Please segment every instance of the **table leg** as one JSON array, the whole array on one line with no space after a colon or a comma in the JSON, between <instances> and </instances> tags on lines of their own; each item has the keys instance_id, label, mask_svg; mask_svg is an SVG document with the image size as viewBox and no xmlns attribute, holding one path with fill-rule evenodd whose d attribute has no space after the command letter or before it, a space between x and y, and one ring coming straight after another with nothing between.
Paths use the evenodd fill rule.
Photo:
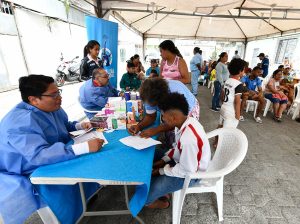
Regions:
<instances>
[{"instance_id":1,"label":"table leg","mask_svg":"<svg viewBox=\"0 0 300 224\"><path fill-rule=\"evenodd\" d=\"M124 185L124 186L125 199L127 208L129 211L129 200L128 193L128 189L127 185ZM139 223L144 224L145 224L142 219L137 216L135 218Z\"/></svg>"},{"instance_id":2,"label":"table leg","mask_svg":"<svg viewBox=\"0 0 300 224\"><path fill-rule=\"evenodd\" d=\"M78 183L79 185L81 197L82 206L83 210L81 217L78 219L77 223L79 223L83 217L88 216L100 216L119 215L132 215L129 209L129 204L128 189L127 185L124 185L125 200L126 202L127 210L109 211L99 211L87 212L86 199L84 190L83 183ZM134 218L140 223L143 224L145 224L142 219L137 216L137 217Z\"/></svg>"}]
</instances>

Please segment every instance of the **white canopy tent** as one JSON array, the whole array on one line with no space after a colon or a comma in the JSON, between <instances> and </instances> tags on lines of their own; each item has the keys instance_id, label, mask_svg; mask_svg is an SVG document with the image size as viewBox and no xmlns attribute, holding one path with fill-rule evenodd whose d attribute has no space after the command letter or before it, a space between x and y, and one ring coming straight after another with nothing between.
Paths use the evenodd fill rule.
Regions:
<instances>
[{"instance_id":1,"label":"white canopy tent","mask_svg":"<svg viewBox=\"0 0 300 224\"><path fill-rule=\"evenodd\" d=\"M264 39L269 37L278 36L300 32L300 0L218 0L138 0L125 1L107 0L101 0L102 9L107 12L109 11L116 17L141 34L145 39L153 37L160 38L178 38L208 40L235 41L241 41L245 42L258 39Z\"/></svg>"}]
</instances>

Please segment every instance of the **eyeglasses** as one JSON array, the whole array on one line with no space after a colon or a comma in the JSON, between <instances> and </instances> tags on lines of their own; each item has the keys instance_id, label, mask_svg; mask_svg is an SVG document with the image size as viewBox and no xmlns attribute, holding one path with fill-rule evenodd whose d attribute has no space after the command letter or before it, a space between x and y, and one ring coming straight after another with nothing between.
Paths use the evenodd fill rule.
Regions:
<instances>
[{"instance_id":1,"label":"eyeglasses","mask_svg":"<svg viewBox=\"0 0 300 224\"><path fill-rule=\"evenodd\" d=\"M99 74L98 77L100 78L104 78L109 79L110 77L111 76L107 73L103 74Z\"/></svg>"},{"instance_id":2,"label":"eyeglasses","mask_svg":"<svg viewBox=\"0 0 300 224\"><path fill-rule=\"evenodd\" d=\"M40 96L52 97L54 99L59 98L57 97L61 96L62 92L62 89L59 89L56 93L50 94L44 94Z\"/></svg>"}]
</instances>

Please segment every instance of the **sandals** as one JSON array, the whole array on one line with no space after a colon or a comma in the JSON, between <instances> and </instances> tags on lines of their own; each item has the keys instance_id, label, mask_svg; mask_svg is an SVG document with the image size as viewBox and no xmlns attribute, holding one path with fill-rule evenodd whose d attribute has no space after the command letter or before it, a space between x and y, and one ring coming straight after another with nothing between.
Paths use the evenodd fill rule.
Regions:
<instances>
[{"instance_id":1,"label":"sandals","mask_svg":"<svg viewBox=\"0 0 300 224\"><path fill-rule=\"evenodd\" d=\"M282 118L280 117L279 117L274 116L273 119L278 122L282 122Z\"/></svg>"}]
</instances>

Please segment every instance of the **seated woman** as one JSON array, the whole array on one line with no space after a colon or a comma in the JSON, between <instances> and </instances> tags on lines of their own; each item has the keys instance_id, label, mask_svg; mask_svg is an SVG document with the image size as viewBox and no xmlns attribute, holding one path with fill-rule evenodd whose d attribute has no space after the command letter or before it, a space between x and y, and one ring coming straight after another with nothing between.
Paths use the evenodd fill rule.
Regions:
<instances>
[{"instance_id":1,"label":"seated woman","mask_svg":"<svg viewBox=\"0 0 300 224\"><path fill-rule=\"evenodd\" d=\"M147 69L146 73L146 77L149 77L151 73L152 70L156 70L157 74L160 74L160 70L158 66L158 59L151 59L151 66Z\"/></svg>"},{"instance_id":2,"label":"seated woman","mask_svg":"<svg viewBox=\"0 0 300 224\"><path fill-rule=\"evenodd\" d=\"M109 76L107 72L102 68L98 68L100 69L95 69L92 74L92 79L89 80L84 83L81 87L79 91L80 91L80 103L85 109L93 111L99 111L103 109L107 103L108 99L108 97L116 97L120 94L119 93L109 82ZM91 119L95 114L96 113L91 113L85 112L88 118Z\"/></svg>"},{"instance_id":3,"label":"seated woman","mask_svg":"<svg viewBox=\"0 0 300 224\"><path fill-rule=\"evenodd\" d=\"M171 80L176 80L180 81L185 84L187 84L191 83L191 77L189 74L187 65L180 52L175 45L171 40L166 40L159 44L162 60L160 68L161 73L160 74L164 79Z\"/></svg>"},{"instance_id":4,"label":"seated woman","mask_svg":"<svg viewBox=\"0 0 300 224\"><path fill-rule=\"evenodd\" d=\"M70 144L71 138L69 132L82 129L87 129L91 128L91 123L86 123L70 122L66 113L61 107L62 100L61 91L57 87L52 77L40 75L30 75L19 78L19 88L21 93L22 101L15 106L0 122L0 192L0 223L24 223L27 217L37 210L46 206L41 197L35 191L29 179L32 172L39 167L44 165L57 163L75 158L79 155L98 151L102 146L104 140L95 139L82 143L74 145Z\"/></svg>"},{"instance_id":5,"label":"seated woman","mask_svg":"<svg viewBox=\"0 0 300 224\"><path fill-rule=\"evenodd\" d=\"M273 73L273 77L271 78L266 86L265 91L265 98L270 100L273 104L274 118L275 121L281 122L282 120L282 114L285 109L286 109L288 100L287 96L283 93L282 89L280 86L280 81L282 77L282 71L281 71L277 69Z\"/></svg>"},{"instance_id":6,"label":"seated woman","mask_svg":"<svg viewBox=\"0 0 300 224\"><path fill-rule=\"evenodd\" d=\"M122 78L120 82L120 87L124 90L126 91L137 90L140 88L141 84L141 80L139 79L137 74L135 73L136 69L136 68L132 61L128 60L130 61L127 61L127 73L123 74Z\"/></svg>"},{"instance_id":7,"label":"seated woman","mask_svg":"<svg viewBox=\"0 0 300 224\"><path fill-rule=\"evenodd\" d=\"M136 54L129 59L131 60L135 67L135 73L139 76L137 77L141 80L144 80L145 76L144 73L145 75L145 70L140 60L140 56L137 54Z\"/></svg>"},{"instance_id":8,"label":"seated woman","mask_svg":"<svg viewBox=\"0 0 300 224\"><path fill-rule=\"evenodd\" d=\"M174 130L174 127L171 127L165 124L164 123L156 127L145 129L155 122L157 114L160 110L160 102L164 100L164 97L171 93L177 92L183 95L186 99L188 103L189 107L189 116L191 116L198 120L200 112L199 102L186 86L182 82L175 80L167 80L160 78L151 78L145 80L141 87L140 92L140 96L145 104L145 116L143 120L136 125L132 125L128 131L133 135L138 134L141 130L140 137L151 137L160 133L169 131Z\"/></svg>"}]
</instances>

